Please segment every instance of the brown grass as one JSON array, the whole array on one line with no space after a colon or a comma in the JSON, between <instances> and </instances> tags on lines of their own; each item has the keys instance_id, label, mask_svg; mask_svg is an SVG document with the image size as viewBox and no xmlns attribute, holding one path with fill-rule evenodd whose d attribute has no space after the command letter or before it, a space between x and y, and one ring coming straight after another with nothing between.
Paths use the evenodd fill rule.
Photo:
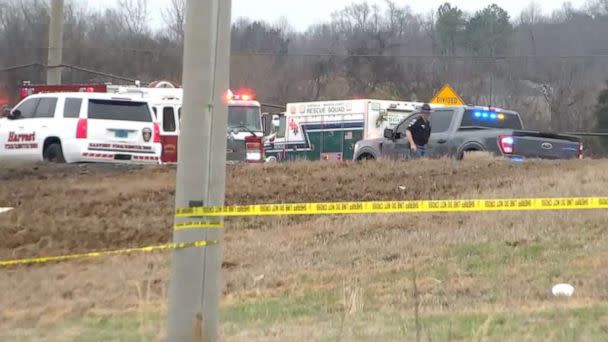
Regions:
<instances>
[{"instance_id":1,"label":"brown grass","mask_svg":"<svg viewBox=\"0 0 608 342\"><path fill-rule=\"evenodd\" d=\"M101 166L61 167L63 166L43 166L0 169L0 198L5 206L13 206L19 209L0 217L0 257L21 257L40 254L77 252L114 247L119 247L166 242L170 237L174 190L174 170L170 168L132 168ZM389 162L356 164L298 163L287 166L235 167L229 170L226 204L233 204L396 199L424 199L490 197L576 195L603 194L600 184L607 182L608 174L602 169L603 161L526 163L521 165L491 159L459 163L451 160L438 160L419 163L397 163ZM306 217L294 222L308 222Z\"/></svg>"},{"instance_id":2,"label":"brown grass","mask_svg":"<svg viewBox=\"0 0 608 342\"><path fill-rule=\"evenodd\" d=\"M497 314L504 312L534 312L544 309L588 307L608 300L606 257L606 214L600 211L583 212L340 216L228 220L226 239L224 305L228 321L240 321L232 316L230 308L277 299L303 298L311 294L334 293L318 314L336 314L345 320L344 335L354 336L357 317L371 313L398 312L406 317L414 314L411 268L416 266L421 315L488 312L488 317L473 332L480 338L488 334ZM0 216L0 258L48 255L160 243L170 240L173 202L174 170L170 168L79 167L40 165L0 169L0 205L17 207L15 211ZM433 160L410 163L387 162L354 164L305 163L230 168L228 173L227 204L357 200L606 195L608 161L534 162L516 164L494 159L477 158L463 161ZM146 313L161 311L165 308L169 255L157 254L0 270L0 337L15 327L43 330L77 317L134 313L142 330L161 328L147 320ZM238 327L234 339L288 339L292 320L267 331L245 322ZM553 283L567 281L576 287L576 297L562 304L549 299L547 292ZM299 339L305 340L312 332L307 327L318 323L306 315ZM324 332L338 335L338 323Z\"/></svg>"}]
</instances>

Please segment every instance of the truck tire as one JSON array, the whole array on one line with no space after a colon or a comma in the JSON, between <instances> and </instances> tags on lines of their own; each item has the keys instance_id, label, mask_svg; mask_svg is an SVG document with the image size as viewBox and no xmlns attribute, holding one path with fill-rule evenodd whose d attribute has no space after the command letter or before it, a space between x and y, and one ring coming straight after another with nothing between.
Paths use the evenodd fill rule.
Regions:
<instances>
[{"instance_id":1,"label":"truck tire","mask_svg":"<svg viewBox=\"0 0 608 342\"><path fill-rule=\"evenodd\" d=\"M51 144L47 146L43 153L43 159L48 162L55 163L64 163L66 162L63 154L61 144L59 143L51 143Z\"/></svg>"},{"instance_id":2,"label":"truck tire","mask_svg":"<svg viewBox=\"0 0 608 342\"><path fill-rule=\"evenodd\" d=\"M468 149L460 152L457 157L458 160L463 160L466 154L469 153L476 152L480 150L474 149Z\"/></svg>"},{"instance_id":3,"label":"truck tire","mask_svg":"<svg viewBox=\"0 0 608 342\"><path fill-rule=\"evenodd\" d=\"M457 160L463 160L465 156L465 154L473 152L485 152L485 148L479 143L475 142L468 142L463 145L459 150L455 156Z\"/></svg>"},{"instance_id":4,"label":"truck tire","mask_svg":"<svg viewBox=\"0 0 608 342\"><path fill-rule=\"evenodd\" d=\"M486 158L491 157L491 154L486 151L478 149L474 149L470 150L467 150L463 152L459 159L461 160L466 158L468 159L472 158L473 159Z\"/></svg>"},{"instance_id":5,"label":"truck tire","mask_svg":"<svg viewBox=\"0 0 608 342\"><path fill-rule=\"evenodd\" d=\"M375 158L372 154L368 153L363 153L357 157L357 161L370 160L375 160Z\"/></svg>"}]
</instances>

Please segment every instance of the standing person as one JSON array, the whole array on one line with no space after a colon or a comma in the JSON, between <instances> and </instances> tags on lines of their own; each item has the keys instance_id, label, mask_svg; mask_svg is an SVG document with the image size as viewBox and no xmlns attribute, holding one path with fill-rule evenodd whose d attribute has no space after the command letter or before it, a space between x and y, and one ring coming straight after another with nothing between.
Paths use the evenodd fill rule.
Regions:
<instances>
[{"instance_id":1,"label":"standing person","mask_svg":"<svg viewBox=\"0 0 608 342\"><path fill-rule=\"evenodd\" d=\"M430 117L431 113L430 105L425 103L422 107L420 112L420 116L410 124L406 131L406 137L410 144L411 154L412 158L418 158L426 156L427 152L427 145L430 137L431 131Z\"/></svg>"}]
</instances>

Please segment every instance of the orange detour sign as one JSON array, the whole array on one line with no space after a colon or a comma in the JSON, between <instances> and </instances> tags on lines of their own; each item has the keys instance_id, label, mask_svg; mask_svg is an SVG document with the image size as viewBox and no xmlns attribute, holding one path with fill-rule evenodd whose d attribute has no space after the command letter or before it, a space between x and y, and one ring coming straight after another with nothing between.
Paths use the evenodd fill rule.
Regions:
<instances>
[{"instance_id":1,"label":"orange detour sign","mask_svg":"<svg viewBox=\"0 0 608 342\"><path fill-rule=\"evenodd\" d=\"M440 104L448 106L461 106L466 104L464 102L452 87L448 84L445 84L430 102L432 104Z\"/></svg>"}]
</instances>

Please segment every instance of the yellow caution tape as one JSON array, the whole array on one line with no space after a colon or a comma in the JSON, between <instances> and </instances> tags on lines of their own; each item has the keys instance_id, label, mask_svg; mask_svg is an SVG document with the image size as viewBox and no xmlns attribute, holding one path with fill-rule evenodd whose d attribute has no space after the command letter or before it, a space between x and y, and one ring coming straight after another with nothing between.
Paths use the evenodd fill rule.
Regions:
<instances>
[{"instance_id":1,"label":"yellow caution tape","mask_svg":"<svg viewBox=\"0 0 608 342\"><path fill-rule=\"evenodd\" d=\"M177 231L189 230L208 229L214 229L221 228L224 226L222 222L209 222L203 221L201 222L191 222L179 223L174 225L174 230Z\"/></svg>"},{"instance_id":2,"label":"yellow caution tape","mask_svg":"<svg viewBox=\"0 0 608 342\"><path fill-rule=\"evenodd\" d=\"M22 265L39 264L87 259L122 255L138 253L149 253L162 251L179 250L216 245L220 242L216 240L214 241L200 241L185 243L169 243L161 245L116 250L108 251L92 252L80 254L44 257L29 258L10 260L0 261L0 268Z\"/></svg>"},{"instance_id":3,"label":"yellow caution tape","mask_svg":"<svg viewBox=\"0 0 608 342\"><path fill-rule=\"evenodd\" d=\"M379 214L412 213L465 212L527 211L608 209L608 197L568 197L566 198L490 199L462 200L435 200L413 201L386 201L364 202L312 203L290 204L279 204L236 206L223 206L176 209L176 217L184 218L191 217L230 217L263 216L319 215L354 214Z\"/></svg>"}]
</instances>

